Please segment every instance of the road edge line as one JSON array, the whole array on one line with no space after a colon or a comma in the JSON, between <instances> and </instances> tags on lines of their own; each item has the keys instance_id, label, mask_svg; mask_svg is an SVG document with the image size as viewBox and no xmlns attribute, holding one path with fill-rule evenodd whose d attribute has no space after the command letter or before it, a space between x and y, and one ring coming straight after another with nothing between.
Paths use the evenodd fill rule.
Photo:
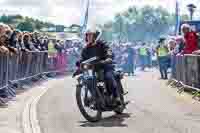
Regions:
<instances>
[{"instance_id":1,"label":"road edge line","mask_svg":"<svg viewBox=\"0 0 200 133\"><path fill-rule=\"evenodd\" d=\"M26 104L22 113L22 121L23 133L41 133L41 129L39 125L39 120L37 118L37 105L40 99L48 90L48 87L47 89L41 88L35 88L38 89L42 89L40 93L36 96L32 96L28 101Z\"/></svg>"}]
</instances>

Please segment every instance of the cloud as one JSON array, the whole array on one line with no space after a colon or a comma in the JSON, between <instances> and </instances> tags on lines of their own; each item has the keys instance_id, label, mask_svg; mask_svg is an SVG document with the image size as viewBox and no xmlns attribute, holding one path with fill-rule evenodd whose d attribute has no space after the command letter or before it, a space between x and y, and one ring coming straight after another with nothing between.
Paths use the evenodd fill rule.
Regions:
<instances>
[{"instance_id":1,"label":"cloud","mask_svg":"<svg viewBox=\"0 0 200 133\"><path fill-rule=\"evenodd\" d=\"M82 4L84 0L0 0L0 13L13 14L21 14L26 16L30 16L44 20L49 21L51 21L58 24L62 24L69 25L75 23L79 24L81 18ZM135 5L139 7L146 5L157 6L162 6L171 12L175 12L175 0L91 0L90 7L89 23L93 23L95 21L99 23L102 23L109 20L113 18L115 14L123 10L127 9L130 5ZM184 0L185 1L180 0L181 4L181 11L185 13L187 12L186 6L191 0ZM193 3L198 4L197 0L192 0L193 2Z\"/></svg>"},{"instance_id":2,"label":"cloud","mask_svg":"<svg viewBox=\"0 0 200 133\"><path fill-rule=\"evenodd\" d=\"M6 5L13 6L17 6L21 7L28 6L37 6L44 5L49 0L4 0L4 4Z\"/></svg>"},{"instance_id":3,"label":"cloud","mask_svg":"<svg viewBox=\"0 0 200 133\"><path fill-rule=\"evenodd\" d=\"M82 5L81 5L83 0L3 0L3 2L1 1L0 9L1 9L3 13L11 14L18 13L23 14L21 15L31 16L35 17L40 18L58 23L69 25L73 23L79 23L80 21L81 11ZM117 11L121 10L122 7L126 7L127 2L123 2L123 0L91 0L90 7L90 15L89 20L91 23L95 20L101 23L106 21L112 18Z\"/></svg>"}]
</instances>

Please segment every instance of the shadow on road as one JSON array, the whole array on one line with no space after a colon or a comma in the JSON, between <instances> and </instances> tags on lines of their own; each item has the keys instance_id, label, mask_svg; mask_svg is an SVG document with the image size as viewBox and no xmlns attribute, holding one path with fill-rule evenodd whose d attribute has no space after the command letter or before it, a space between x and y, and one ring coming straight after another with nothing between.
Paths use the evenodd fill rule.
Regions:
<instances>
[{"instance_id":1,"label":"shadow on road","mask_svg":"<svg viewBox=\"0 0 200 133\"><path fill-rule=\"evenodd\" d=\"M124 122L126 118L130 118L131 116L131 114L129 113L123 113L125 114L111 116L109 117L104 118L100 121L95 123L93 123L86 121L80 121L81 125L79 126L84 127L128 127L128 125L123 123Z\"/></svg>"}]
</instances>

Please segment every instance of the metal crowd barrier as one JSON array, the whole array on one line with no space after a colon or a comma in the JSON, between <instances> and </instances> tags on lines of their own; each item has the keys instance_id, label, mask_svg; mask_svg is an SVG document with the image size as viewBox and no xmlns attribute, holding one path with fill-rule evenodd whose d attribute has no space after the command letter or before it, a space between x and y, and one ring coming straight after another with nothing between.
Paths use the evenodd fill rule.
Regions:
<instances>
[{"instance_id":1,"label":"metal crowd barrier","mask_svg":"<svg viewBox=\"0 0 200 133\"><path fill-rule=\"evenodd\" d=\"M182 56L176 56L176 79L179 81L184 83L185 79L184 80L185 71L185 67L184 58L186 57Z\"/></svg>"},{"instance_id":2,"label":"metal crowd barrier","mask_svg":"<svg viewBox=\"0 0 200 133\"><path fill-rule=\"evenodd\" d=\"M45 61L46 60L48 59L46 55L49 53L45 52L22 52L17 55L11 56L9 56L8 67L8 81L16 82L22 80L23 80L36 76L42 74L42 73L47 71L47 65Z\"/></svg>"},{"instance_id":3,"label":"metal crowd barrier","mask_svg":"<svg viewBox=\"0 0 200 133\"><path fill-rule=\"evenodd\" d=\"M67 67L66 58L65 54L63 55L62 56L57 54L55 57L48 57L48 52L43 52L39 51L41 52L21 52L15 55L10 55L0 54L0 89L6 88L8 86L9 82L17 82L31 78L38 76L42 74L51 73L53 72L66 71Z\"/></svg>"},{"instance_id":4,"label":"metal crowd barrier","mask_svg":"<svg viewBox=\"0 0 200 133\"><path fill-rule=\"evenodd\" d=\"M7 56L4 54L0 54L0 88L3 88L7 86L8 80L8 56Z\"/></svg>"},{"instance_id":5,"label":"metal crowd barrier","mask_svg":"<svg viewBox=\"0 0 200 133\"><path fill-rule=\"evenodd\" d=\"M199 76L200 68L200 57L199 55L195 55L189 54L191 55L177 56L176 57L176 73L175 80L176 80L185 86L186 86L195 90L200 90L200 74Z\"/></svg>"},{"instance_id":6,"label":"metal crowd barrier","mask_svg":"<svg viewBox=\"0 0 200 133\"><path fill-rule=\"evenodd\" d=\"M47 64L48 68L47 66L47 70L46 73L61 72L59 73L66 72L67 70L67 64L68 66L67 61L67 55L64 53L58 53L53 56L48 57L48 59L47 59L45 64Z\"/></svg>"},{"instance_id":7,"label":"metal crowd barrier","mask_svg":"<svg viewBox=\"0 0 200 133\"><path fill-rule=\"evenodd\" d=\"M186 85L188 85L196 88L200 88L200 78L199 74L200 68L200 56L198 55L186 55L186 59L185 59L187 71L186 72L187 76L186 74Z\"/></svg>"}]
</instances>

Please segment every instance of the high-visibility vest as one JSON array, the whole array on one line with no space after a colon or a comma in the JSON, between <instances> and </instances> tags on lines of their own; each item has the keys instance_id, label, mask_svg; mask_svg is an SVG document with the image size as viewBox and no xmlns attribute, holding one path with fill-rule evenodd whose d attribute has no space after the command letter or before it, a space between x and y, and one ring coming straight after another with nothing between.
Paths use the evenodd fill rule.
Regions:
<instances>
[{"instance_id":1,"label":"high-visibility vest","mask_svg":"<svg viewBox=\"0 0 200 133\"><path fill-rule=\"evenodd\" d=\"M140 51L140 55L147 55L147 49L145 47L141 47L139 51Z\"/></svg>"},{"instance_id":2,"label":"high-visibility vest","mask_svg":"<svg viewBox=\"0 0 200 133\"><path fill-rule=\"evenodd\" d=\"M158 56L161 57L169 55L168 54L168 53L165 47L162 46L158 48Z\"/></svg>"},{"instance_id":3,"label":"high-visibility vest","mask_svg":"<svg viewBox=\"0 0 200 133\"><path fill-rule=\"evenodd\" d=\"M57 52L57 50L55 48L53 43L51 41L48 45L48 57L55 57Z\"/></svg>"},{"instance_id":4,"label":"high-visibility vest","mask_svg":"<svg viewBox=\"0 0 200 133\"><path fill-rule=\"evenodd\" d=\"M57 52L55 48L53 43L51 41L48 45L48 53L52 53L53 54Z\"/></svg>"}]
</instances>

